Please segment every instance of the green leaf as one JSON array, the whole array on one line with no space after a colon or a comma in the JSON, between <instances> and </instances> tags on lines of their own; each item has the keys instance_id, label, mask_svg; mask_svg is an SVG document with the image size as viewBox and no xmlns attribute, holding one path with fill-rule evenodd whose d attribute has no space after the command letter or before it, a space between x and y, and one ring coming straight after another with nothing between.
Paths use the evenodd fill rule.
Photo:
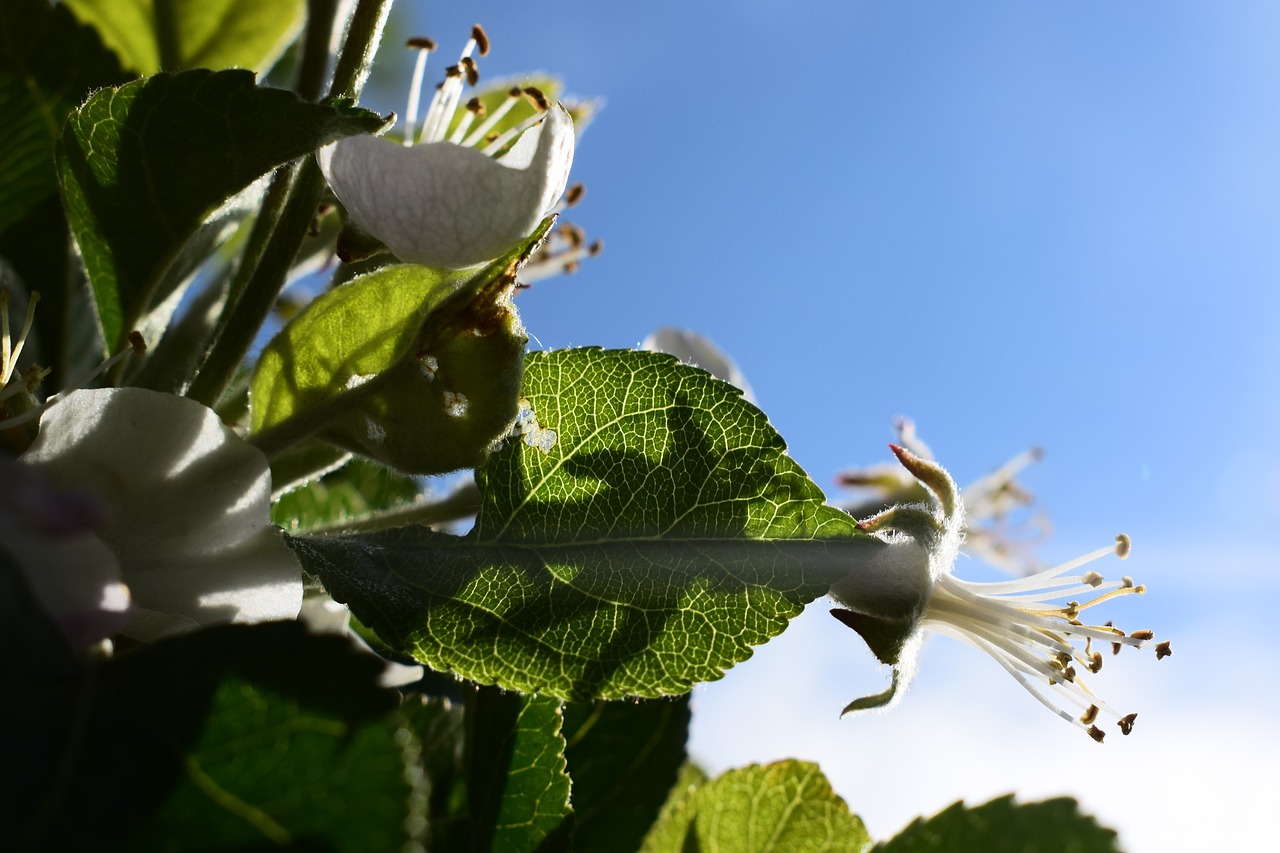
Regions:
<instances>
[{"instance_id":1,"label":"green leaf","mask_svg":"<svg viewBox=\"0 0 1280 853\"><path fill-rule=\"evenodd\" d=\"M542 238L551 221L547 220L525 243L480 270L447 270L414 265L388 266L343 284L315 300L264 348L252 380L252 428L261 447L274 444L269 431L290 436L284 445L311 434L410 474L434 474L482 464L495 441L507 433L516 415L526 336L509 297L515 269Z\"/></svg>"},{"instance_id":2,"label":"green leaf","mask_svg":"<svg viewBox=\"0 0 1280 853\"><path fill-rule=\"evenodd\" d=\"M720 853L766 853L801 853L805 851L861 851L871 842L860 819L851 813L842 799L835 794L817 764L788 760L764 766L755 765L726 772L710 782L685 790L684 795L673 802L654 826L643 847L644 853Z\"/></svg>"},{"instance_id":3,"label":"green leaf","mask_svg":"<svg viewBox=\"0 0 1280 853\"><path fill-rule=\"evenodd\" d=\"M143 75L199 68L244 68L266 72L298 33L305 19L306 0L130 0L62 0L78 17L96 28L125 65Z\"/></svg>"},{"instance_id":4,"label":"green leaf","mask_svg":"<svg viewBox=\"0 0 1280 853\"><path fill-rule=\"evenodd\" d=\"M170 267L181 258L183 247L220 206L272 169L339 138L378 129L382 120L370 113L303 102L289 91L257 87L250 71L196 71L161 75L97 93L68 118L57 147L58 176L64 203L91 284L104 340L111 349L119 348L143 315L170 296L161 286Z\"/></svg>"},{"instance_id":5,"label":"green leaf","mask_svg":"<svg viewBox=\"0 0 1280 853\"><path fill-rule=\"evenodd\" d=\"M545 844L544 849L564 849L572 827L572 814L569 806L570 780L566 774L560 703L550 698L507 693L493 688L471 688L466 708L468 734L466 759L467 819L465 826L468 838L445 834L441 849L528 851Z\"/></svg>"},{"instance_id":6,"label":"green leaf","mask_svg":"<svg viewBox=\"0 0 1280 853\"><path fill-rule=\"evenodd\" d=\"M877 853L965 853L979 849L986 853L1117 853L1119 849L1115 832L1098 824L1093 818L1080 812L1075 799L1057 798L1033 804L1017 804L1009 794L972 809L959 801L930 819L918 818L891 840L875 847Z\"/></svg>"},{"instance_id":7,"label":"green leaf","mask_svg":"<svg viewBox=\"0 0 1280 853\"><path fill-rule=\"evenodd\" d=\"M56 696L47 680L33 683L52 723L42 732L43 760L35 777L6 779L10 789L0 799L4 827L22 827L31 849L147 849L222 850L293 843L335 850L396 849L410 840L405 824L426 816L405 775L405 749L397 740L396 693L375 686L381 662L356 650L346 638L313 636L295 622L207 629L98 663L83 682L59 682ZM7 738L30 738L33 732L5 730Z\"/></svg>"},{"instance_id":8,"label":"green leaf","mask_svg":"<svg viewBox=\"0 0 1280 853\"><path fill-rule=\"evenodd\" d=\"M574 851L637 850L675 784L684 761L689 721L689 696L674 699L644 700L637 702L614 702L576 703L565 706L566 759L573 782L572 802L575 814Z\"/></svg>"},{"instance_id":9,"label":"green leaf","mask_svg":"<svg viewBox=\"0 0 1280 853\"><path fill-rule=\"evenodd\" d=\"M67 283L72 280L70 234L57 193L57 178L54 162L54 144L67 116L95 89L123 82L127 78L113 54L104 47L93 29L80 24L62 6L52 6L45 0L6 0L0 7L0 114L5 118L0 124L0 252L29 290L41 291L43 301L35 319L44 362L58 370L73 369L63 364L62 331L68 307Z\"/></svg>"},{"instance_id":10,"label":"green leaf","mask_svg":"<svg viewBox=\"0 0 1280 853\"><path fill-rule=\"evenodd\" d=\"M837 578L884 546L859 531L850 516L824 504L822 493L785 453L785 445L760 411L743 400L738 390L665 355L627 351L569 350L529 356L523 390L531 405L522 420L525 441L511 441L477 474L483 501L475 527L465 539L413 527L349 537L292 539L293 546L309 570L387 644L440 671L452 671L473 681L573 700L682 694L699 681L713 680L775 634Z\"/></svg>"}]
</instances>

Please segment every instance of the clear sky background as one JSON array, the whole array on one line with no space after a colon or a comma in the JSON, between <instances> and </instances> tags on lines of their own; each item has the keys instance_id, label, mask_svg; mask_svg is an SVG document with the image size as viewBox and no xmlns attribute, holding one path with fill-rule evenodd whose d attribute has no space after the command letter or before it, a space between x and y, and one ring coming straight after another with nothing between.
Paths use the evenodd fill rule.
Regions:
<instances>
[{"instance_id":1,"label":"clear sky background","mask_svg":"<svg viewBox=\"0 0 1280 853\"><path fill-rule=\"evenodd\" d=\"M1141 713L1134 735L1099 746L1040 707L984 655L943 638L927 644L916 686L898 709L879 716L836 719L847 700L883 688L887 677L855 636L813 605L789 630L719 682L697 690L691 754L710 771L791 756L817 761L876 837L887 837L916 815L1013 791L1026 800L1068 793L1120 832L1130 852L1252 848L1272 834L1280 740L1272 719L1280 685L1273 640L1280 536L1280 441L1277 437L1280 297L1280 5L1273 2L921 0L475 3L399 2L397 35L430 34L451 54L480 20L495 46L479 68L489 78L542 69L562 75L571 93L608 100L580 142L573 172L589 193L570 218L607 245L577 276L547 280L519 298L525 322L542 347L635 345L657 326L675 324L704 332L736 358L796 459L825 487L839 468L886 460L893 415L907 414L960 482L974 479L1026 446L1043 445L1048 457L1023 479L1052 516L1055 532L1040 554L1053 563L1105 544L1121 529L1136 543L1130 561L1097 568L1145 581L1151 593L1110 608L1123 627L1149 627L1173 642L1173 658L1122 654L1095 683L1116 707ZM366 104L402 112L412 56L388 43ZM958 573L986 576L972 559Z\"/></svg>"}]
</instances>

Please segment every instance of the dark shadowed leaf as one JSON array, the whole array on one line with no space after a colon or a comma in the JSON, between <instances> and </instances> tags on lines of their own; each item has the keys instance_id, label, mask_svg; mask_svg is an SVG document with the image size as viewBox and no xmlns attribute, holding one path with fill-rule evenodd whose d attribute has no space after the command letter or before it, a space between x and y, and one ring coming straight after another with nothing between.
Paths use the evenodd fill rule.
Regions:
<instances>
[{"instance_id":1,"label":"dark shadowed leaf","mask_svg":"<svg viewBox=\"0 0 1280 853\"><path fill-rule=\"evenodd\" d=\"M377 130L382 120L369 112L305 103L289 91L257 87L251 71L198 71L164 74L98 92L72 114L62 132L56 152L62 198L92 287L103 337L111 350L123 345L124 338L148 311L164 301L177 276L165 278L186 244L224 203L274 168L344 136Z\"/></svg>"}]
</instances>

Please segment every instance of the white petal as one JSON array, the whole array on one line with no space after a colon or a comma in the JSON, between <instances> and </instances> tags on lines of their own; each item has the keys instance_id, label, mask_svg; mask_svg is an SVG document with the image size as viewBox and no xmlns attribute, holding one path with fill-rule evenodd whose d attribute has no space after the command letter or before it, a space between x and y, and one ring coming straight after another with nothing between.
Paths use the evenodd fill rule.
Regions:
<instances>
[{"instance_id":1,"label":"white petal","mask_svg":"<svg viewBox=\"0 0 1280 853\"><path fill-rule=\"evenodd\" d=\"M320 149L318 161L332 188L356 224L386 244L395 255L405 262L457 268L469 267L498 257L529 235L564 192L575 148L572 118L560 104L554 104L540 124L524 133L507 154L496 160L476 150L444 141L407 147L382 137L354 136Z\"/></svg>"},{"instance_id":2,"label":"white petal","mask_svg":"<svg viewBox=\"0 0 1280 853\"><path fill-rule=\"evenodd\" d=\"M186 398L135 388L77 391L52 407L43 416L39 437L20 459L44 474L56 486L80 489L100 499L112 514L97 531L119 560L122 575L140 609L184 618L165 623L158 636L141 619L124 633L150 640L183 626L295 618L301 605L302 587L299 564L269 522L270 474L264 454L237 437L212 410Z\"/></svg>"}]
</instances>

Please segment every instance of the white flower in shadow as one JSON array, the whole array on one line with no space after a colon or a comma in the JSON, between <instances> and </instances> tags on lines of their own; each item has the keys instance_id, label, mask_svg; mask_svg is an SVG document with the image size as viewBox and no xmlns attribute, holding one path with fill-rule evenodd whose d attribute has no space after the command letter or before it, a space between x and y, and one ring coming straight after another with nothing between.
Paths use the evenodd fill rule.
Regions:
<instances>
[{"instance_id":1,"label":"white flower in shadow","mask_svg":"<svg viewBox=\"0 0 1280 853\"><path fill-rule=\"evenodd\" d=\"M103 571L126 584L132 603L120 633L145 642L204 625L296 618L303 598L300 565L269 520L271 475L264 455L229 430L212 410L189 399L137 388L76 390L45 410L35 442L19 457L19 464L56 491L77 493L96 504L100 519L77 526L76 537L15 555L29 578L47 577L57 569L59 581L42 599L55 615L63 598L78 610L82 589L101 587ZM84 565L84 578L79 584L68 565ZM72 548L98 555L82 561ZM117 570L106 572L107 560L114 560Z\"/></svg>"}]
</instances>

